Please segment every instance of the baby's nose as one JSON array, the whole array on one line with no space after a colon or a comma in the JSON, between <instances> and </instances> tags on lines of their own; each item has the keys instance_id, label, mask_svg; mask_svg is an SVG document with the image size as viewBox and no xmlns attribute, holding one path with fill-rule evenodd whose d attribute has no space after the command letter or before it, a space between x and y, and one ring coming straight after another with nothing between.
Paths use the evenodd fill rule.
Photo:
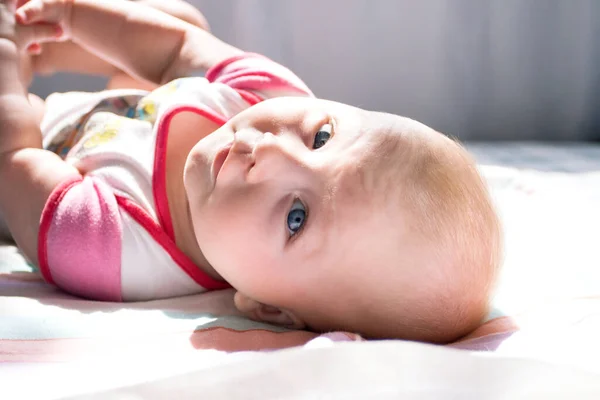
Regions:
<instances>
[{"instance_id":1,"label":"baby's nose","mask_svg":"<svg viewBox=\"0 0 600 400\"><path fill-rule=\"evenodd\" d=\"M288 158L287 151L281 138L269 132L261 134L260 138L255 142L252 154L255 164L268 164L272 167L275 167L280 164L283 160Z\"/></svg>"},{"instance_id":2,"label":"baby's nose","mask_svg":"<svg viewBox=\"0 0 600 400\"><path fill-rule=\"evenodd\" d=\"M262 182L267 180L288 179L291 172L291 168L292 158L289 153L289 149L285 145L285 139L269 132L261 133L259 138L254 142L254 146L252 152L252 167L248 177L250 181Z\"/></svg>"},{"instance_id":3,"label":"baby's nose","mask_svg":"<svg viewBox=\"0 0 600 400\"><path fill-rule=\"evenodd\" d=\"M234 144L231 150L242 154L253 154L254 150L257 145L262 139L263 133L254 129L244 129L235 132L235 137Z\"/></svg>"}]
</instances>

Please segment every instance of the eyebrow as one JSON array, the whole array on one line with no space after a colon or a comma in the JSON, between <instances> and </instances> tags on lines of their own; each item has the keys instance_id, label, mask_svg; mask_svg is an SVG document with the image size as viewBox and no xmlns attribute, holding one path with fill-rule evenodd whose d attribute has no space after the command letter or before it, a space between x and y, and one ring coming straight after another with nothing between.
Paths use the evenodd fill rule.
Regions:
<instances>
[{"instance_id":1,"label":"eyebrow","mask_svg":"<svg viewBox=\"0 0 600 400\"><path fill-rule=\"evenodd\" d=\"M331 207L331 201L332 197L328 196L329 201L324 202L328 205L324 207L322 202L309 209L309 215L308 222L303 231L299 241L295 244L302 246L305 250L306 259L310 260L322 254L327 247L330 240L333 219L328 211Z\"/></svg>"}]
</instances>

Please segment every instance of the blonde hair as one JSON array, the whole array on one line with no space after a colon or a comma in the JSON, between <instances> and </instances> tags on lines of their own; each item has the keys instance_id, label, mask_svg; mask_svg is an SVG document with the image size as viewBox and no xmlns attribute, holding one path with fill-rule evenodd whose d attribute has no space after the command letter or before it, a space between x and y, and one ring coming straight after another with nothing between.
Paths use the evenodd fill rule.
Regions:
<instances>
[{"instance_id":1,"label":"blonde hair","mask_svg":"<svg viewBox=\"0 0 600 400\"><path fill-rule=\"evenodd\" d=\"M489 310L489 297L496 280L501 261L502 239L500 224L488 190L476 167L475 162L463 147L455 140L445 139L446 146L428 145L415 149L415 163L409 176L413 188L407 192L415 220L415 230L424 238L436 241L436 259L449 267L437 269L437 282L444 286L432 305L431 326L434 330L447 332L448 337L459 336L476 328L482 321Z\"/></svg>"},{"instance_id":2,"label":"blonde hair","mask_svg":"<svg viewBox=\"0 0 600 400\"><path fill-rule=\"evenodd\" d=\"M386 329L367 327L362 333L372 336L396 337L437 342L448 342L468 333L479 326L489 311L489 301L501 262L502 238L500 224L488 190L471 156L459 143L415 121L404 119L400 127L397 120L389 126L392 131L377 155L377 160L363 174L375 177L367 180L371 182L371 189L386 193L383 197L387 207L400 207L407 211L410 234L419 238L427 255L407 260L399 253L400 262L415 264L410 267L422 271L422 287L411 294L401 293L403 303L415 304L413 308L398 307L395 311L387 308L380 318L397 320L385 322Z\"/></svg>"}]
</instances>

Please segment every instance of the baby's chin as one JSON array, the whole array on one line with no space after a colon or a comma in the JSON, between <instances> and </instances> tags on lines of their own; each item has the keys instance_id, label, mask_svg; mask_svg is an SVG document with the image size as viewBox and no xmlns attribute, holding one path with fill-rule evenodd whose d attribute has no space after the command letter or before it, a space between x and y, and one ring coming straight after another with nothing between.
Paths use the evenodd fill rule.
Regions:
<instances>
[{"instance_id":1,"label":"baby's chin","mask_svg":"<svg viewBox=\"0 0 600 400\"><path fill-rule=\"evenodd\" d=\"M198 144L197 143L187 156L184 167L183 174L184 189L189 200L195 199L202 195L206 190L210 181L210 162L205 152L203 152L201 148L197 148Z\"/></svg>"},{"instance_id":2,"label":"baby's chin","mask_svg":"<svg viewBox=\"0 0 600 400\"><path fill-rule=\"evenodd\" d=\"M189 198L190 194L195 197L208 194L212 191L213 185L213 180L211 174L211 169L216 153L233 140L233 134L229 129L224 126L203 138L195 144L187 155L184 167L184 177L183 175L184 185Z\"/></svg>"}]
</instances>

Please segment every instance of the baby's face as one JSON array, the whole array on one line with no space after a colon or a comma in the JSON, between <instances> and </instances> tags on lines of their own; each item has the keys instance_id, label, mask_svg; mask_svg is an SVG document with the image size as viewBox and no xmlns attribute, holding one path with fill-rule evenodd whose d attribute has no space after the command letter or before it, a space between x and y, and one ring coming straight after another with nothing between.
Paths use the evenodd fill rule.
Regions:
<instances>
[{"instance_id":1,"label":"baby's face","mask_svg":"<svg viewBox=\"0 0 600 400\"><path fill-rule=\"evenodd\" d=\"M413 274L409 272L398 279L399 271L391 269L390 259L398 255L390 253L404 237L405 248L410 248L410 238L400 209L385 206L384 193L378 194L373 190L372 176L363 172L390 140L390 120L379 114L328 101L299 98L284 98L266 101L241 113L196 145L188 156L184 180L196 237L202 251L213 268L237 290L262 303L290 310L299 315L314 329L328 329L332 314L340 315L343 320L364 318L358 310L367 309L386 293L411 289L403 286L414 286Z\"/></svg>"}]
</instances>

